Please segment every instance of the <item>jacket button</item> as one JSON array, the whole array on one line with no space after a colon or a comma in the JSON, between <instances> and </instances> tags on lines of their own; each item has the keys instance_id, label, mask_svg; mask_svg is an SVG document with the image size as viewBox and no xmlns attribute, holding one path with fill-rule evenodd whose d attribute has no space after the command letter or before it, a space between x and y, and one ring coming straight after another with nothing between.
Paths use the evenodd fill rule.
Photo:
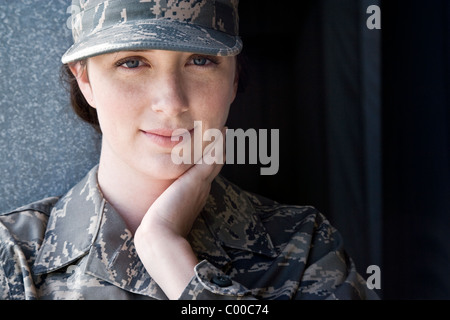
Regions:
<instances>
[{"instance_id":1,"label":"jacket button","mask_svg":"<svg viewBox=\"0 0 450 320\"><path fill-rule=\"evenodd\" d=\"M212 283L218 285L218 286L223 288L224 287L228 287L232 285L232 281L231 280L228 276L220 275L218 276L214 276L211 280Z\"/></svg>"}]
</instances>

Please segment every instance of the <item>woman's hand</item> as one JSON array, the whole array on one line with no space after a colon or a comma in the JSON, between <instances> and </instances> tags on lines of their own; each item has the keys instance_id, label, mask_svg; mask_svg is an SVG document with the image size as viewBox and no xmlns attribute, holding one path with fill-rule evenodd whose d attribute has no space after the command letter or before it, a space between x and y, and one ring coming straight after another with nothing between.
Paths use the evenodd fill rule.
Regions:
<instances>
[{"instance_id":1,"label":"woman's hand","mask_svg":"<svg viewBox=\"0 0 450 320\"><path fill-rule=\"evenodd\" d=\"M204 163L197 163L176 180L153 204L147 212L135 234L135 243L137 252L148 272L170 299L177 299L181 294L194 275L194 268L198 261L190 245L186 239L195 221L205 204L210 191L211 184L222 168L224 164L216 164L209 165ZM216 141L206 148L211 150Z\"/></svg>"}]
</instances>

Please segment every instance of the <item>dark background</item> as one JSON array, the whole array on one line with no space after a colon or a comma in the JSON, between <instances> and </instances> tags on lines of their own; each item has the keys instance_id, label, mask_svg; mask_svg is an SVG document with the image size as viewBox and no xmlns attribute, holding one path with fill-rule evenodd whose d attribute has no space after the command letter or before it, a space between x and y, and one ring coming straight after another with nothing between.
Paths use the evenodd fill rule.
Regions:
<instances>
[{"instance_id":1,"label":"dark background","mask_svg":"<svg viewBox=\"0 0 450 320\"><path fill-rule=\"evenodd\" d=\"M366 268L373 264L381 266L382 289L377 292L385 299L450 299L450 178L449 79L450 1L410 1L312 0L295 2L245 1L240 4L242 36L248 61L248 82L245 92L237 98L230 115L229 128L280 128L280 170L276 176L259 176L260 165L226 165L223 174L245 188L284 203L313 205L326 215L343 234L347 249L355 261L359 272L367 279ZM382 30L368 30L366 9L372 3L381 7Z\"/></svg>"}]
</instances>

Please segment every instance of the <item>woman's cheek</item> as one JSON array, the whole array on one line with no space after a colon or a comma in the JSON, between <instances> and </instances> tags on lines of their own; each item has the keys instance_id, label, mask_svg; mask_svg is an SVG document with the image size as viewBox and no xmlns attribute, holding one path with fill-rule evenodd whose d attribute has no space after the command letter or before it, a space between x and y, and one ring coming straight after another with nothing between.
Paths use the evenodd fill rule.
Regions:
<instances>
[{"instance_id":1,"label":"woman's cheek","mask_svg":"<svg viewBox=\"0 0 450 320\"><path fill-rule=\"evenodd\" d=\"M119 82L117 83L112 83L106 88L100 91L100 100L102 107L108 111L113 111L117 115L127 115L131 116L132 114L139 106L138 102L142 102L144 100L141 93L142 90L138 87L129 84L125 82Z\"/></svg>"},{"instance_id":2,"label":"woman's cheek","mask_svg":"<svg viewBox=\"0 0 450 320\"><path fill-rule=\"evenodd\" d=\"M200 90L198 86L190 90L196 90L197 102L191 107L192 113L196 115L195 119L205 119L209 123L213 124L213 127L218 128L226 122L231 102L232 102L231 98L230 91L226 85L221 85L221 82L213 85L206 85Z\"/></svg>"}]
</instances>

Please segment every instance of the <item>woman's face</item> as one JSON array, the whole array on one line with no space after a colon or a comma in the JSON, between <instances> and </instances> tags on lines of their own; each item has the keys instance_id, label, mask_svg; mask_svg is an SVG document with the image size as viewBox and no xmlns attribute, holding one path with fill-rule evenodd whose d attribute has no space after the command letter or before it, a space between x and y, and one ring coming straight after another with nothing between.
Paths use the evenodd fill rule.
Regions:
<instances>
[{"instance_id":1,"label":"woman's face","mask_svg":"<svg viewBox=\"0 0 450 320\"><path fill-rule=\"evenodd\" d=\"M80 88L91 106L96 108L103 137L102 155L107 154L140 172L158 179L175 179L187 170L192 165L175 165L171 158L171 150L178 142L171 141L172 132L177 129L187 129L193 138L194 121L201 121L203 132L211 128L222 129L226 122L231 104L235 97L237 90L236 58L199 55L183 52L151 50L149 51L135 51L107 54L88 59L87 64L87 74L77 77ZM205 142L203 148L210 143Z\"/></svg>"}]
</instances>

